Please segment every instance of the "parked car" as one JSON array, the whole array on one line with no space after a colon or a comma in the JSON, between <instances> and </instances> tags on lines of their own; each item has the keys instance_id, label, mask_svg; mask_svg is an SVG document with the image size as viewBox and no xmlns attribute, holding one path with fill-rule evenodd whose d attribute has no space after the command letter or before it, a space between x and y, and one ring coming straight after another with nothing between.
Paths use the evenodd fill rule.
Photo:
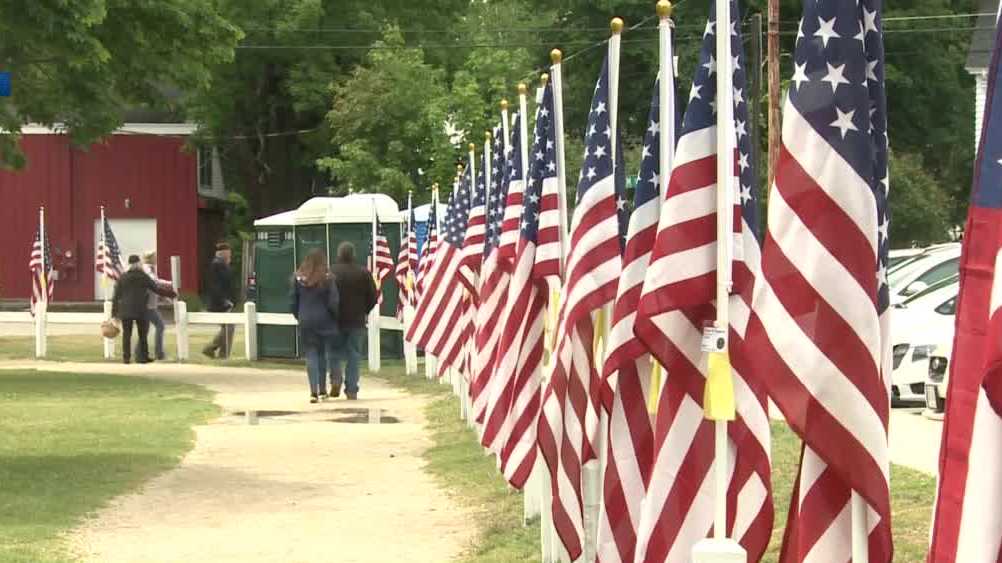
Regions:
<instances>
[{"instance_id":1,"label":"parked car","mask_svg":"<svg viewBox=\"0 0 1002 563\"><path fill-rule=\"evenodd\" d=\"M949 374L948 368L952 352L953 343L952 338L936 347L930 357L927 379L925 386L925 403L928 410L933 413L944 413L947 393Z\"/></svg>"},{"instance_id":2,"label":"parked car","mask_svg":"<svg viewBox=\"0 0 1002 563\"><path fill-rule=\"evenodd\" d=\"M952 341L956 310L956 300L959 289L958 275L937 282L893 307L891 314L891 331L893 360L892 369L892 399L900 401L923 401L929 368L929 358L941 342Z\"/></svg>"},{"instance_id":3,"label":"parked car","mask_svg":"<svg viewBox=\"0 0 1002 563\"><path fill-rule=\"evenodd\" d=\"M925 250L922 254L912 258L890 270L888 276L888 283L891 289L891 304L900 303L909 297L917 294L940 281L958 275L961 250L960 244L955 243L944 245L938 245Z\"/></svg>"},{"instance_id":4,"label":"parked car","mask_svg":"<svg viewBox=\"0 0 1002 563\"><path fill-rule=\"evenodd\" d=\"M889 251L888 264L889 270L892 270L897 266L922 254L925 249L919 248L908 248L904 249L894 249Z\"/></svg>"}]
</instances>

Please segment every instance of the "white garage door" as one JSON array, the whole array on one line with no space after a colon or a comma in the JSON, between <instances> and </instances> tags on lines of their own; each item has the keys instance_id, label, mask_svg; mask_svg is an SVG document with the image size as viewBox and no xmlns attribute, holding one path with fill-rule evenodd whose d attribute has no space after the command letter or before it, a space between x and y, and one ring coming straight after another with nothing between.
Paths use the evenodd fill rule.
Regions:
<instances>
[{"instance_id":1,"label":"white garage door","mask_svg":"<svg viewBox=\"0 0 1002 563\"><path fill-rule=\"evenodd\" d=\"M142 255L146 251L156 251L157 235L157 222L154 218L146 219L107 219L119 245L123 267L127 267L128 256L132 254ZM104 300L105 287L95 269L95 300ZM94 240L93 247L95 251L101 238L101 228L100 219L96 219L94 225ZM107 289L109 298L112 290L109 285Z\"/></svg>"}]
</instances>

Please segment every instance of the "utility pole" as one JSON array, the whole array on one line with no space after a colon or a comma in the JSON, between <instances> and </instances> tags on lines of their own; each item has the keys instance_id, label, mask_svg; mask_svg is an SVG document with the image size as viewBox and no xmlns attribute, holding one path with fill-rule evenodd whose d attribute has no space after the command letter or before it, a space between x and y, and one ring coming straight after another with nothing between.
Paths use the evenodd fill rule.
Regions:
<instances>
[{"instance_id":1,"label":"utility pole","mask_svg":"<svg viewBox=\"0 0 1002 563\"><path fill-rule=\"evenodd\" d=\"M779 0L768 0L768 34L767 43L769 95L768 124L768 184L767 194L775 179L781 131L780 114L779 22Z\"/></svg>"}]
</instances>

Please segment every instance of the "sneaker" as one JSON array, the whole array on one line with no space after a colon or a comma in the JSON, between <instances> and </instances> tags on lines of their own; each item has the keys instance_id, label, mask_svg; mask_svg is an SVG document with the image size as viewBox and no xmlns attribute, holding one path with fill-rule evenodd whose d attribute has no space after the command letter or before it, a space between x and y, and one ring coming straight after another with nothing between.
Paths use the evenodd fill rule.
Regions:
<instances>
[{"instance_id":1,"label":"sneaker","mask_svg":"<svg viewBox=\"0 0 1002 563\"><path fill-rule=\"evenodd\" d=\"M319 400L322 402L327 400L328 396L326 393L321 393L319 396Z\"/></svg>"},{"instance_id":2,"label":"sneaker","mask_svg":"<svg viewBox=\"0 0 1002 563\"><path fill-rule=\"evenodd\" d=\"M346 393L347 399L347 400L352 401L358 400L357 393Z\"/></svg>"},{"instance_id":3,"label":"sneaker","mask_svg":"<svg viewBox=\"0 0 1002 563\"><path fill-rule=\"evenodd\" d=\"M215 359L215 352L213 349L209 348L203 348L202 350L202 354L207 357L211 359Z\"/></svg>"},{"instance_id":4,"label":"sneaker","mask_svg":"<svg viewBox=\"0 0 1002 563\"><path fill-rule=\"evenodd\" d=\"M310 402L311 404L315 404L318 403L318 396L315 394L311 394Z\"/></svg>"},{"instance_id":5,"label":"sneaker","mask_svg":"<svg viewBox=\"0 0 1002 563\"><path fill-rule=\"evenodd\" d=\"M333 384L331 387L330 394L329 392L330 397L335 398L339 397L341 393L341 385L339 384Z\"/></svg>"},{"instance_id":6,"label":"sneaker","mask_svg":"<svg viewBox=\"0 0 1002 563\"><path fill-rule=\"evenodd\" d=\"M131 360L128 358L123 358L123 364L131 364Z\"/></svg>"}]
</instances>

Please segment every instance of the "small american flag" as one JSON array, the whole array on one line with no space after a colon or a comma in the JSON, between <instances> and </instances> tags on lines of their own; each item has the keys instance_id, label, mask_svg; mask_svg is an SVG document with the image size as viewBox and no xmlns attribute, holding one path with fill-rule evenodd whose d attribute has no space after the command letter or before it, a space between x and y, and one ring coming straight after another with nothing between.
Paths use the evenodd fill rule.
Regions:
<instances>
[{"instance_id":1,"label":"small american flag","mask_svg":"<svg viewBox=\"0 0 1002 563\"><path fill-rule=\"evenodd\" d=\"M593 344L595 329L592 312L614 300L621 271L619 201L624 197L617 191L609 101L609 63L608 56L602 66L593 96L586 135L584 160L577 189L577 201L572 222L570 247L558 318L552 374L545 392L538 430L539 446L549 469L553 496L552 509L554 526L571 559L577 559L582 553L583 537L582 465L596 458L594 440L598 427L598 406L595 399L600 383L595 366Z\"/></svg>"},{"instance_id":2,"label":"small american flag","mask_svg":"<svg viewBox=\"0 0 1002 563\"><path fill-rule=\"evenodd\" d=\"M431 260L423 281L423 291L413 322L406 335L408 341L436 356L442 369L453 367L459 369L464 359L461 354L465 341L463 337L467 332L465 324L468 317L468 308L464 301L467 291L460 271L463 246L466 238L472 180L468 169L458 184L449 204L444 225L445 232Z\"/></svg>"},{"instance_id":3,"label":"small american flag","mask_svg":"<svg viewBox=\"0 0 1002 563\"><path fill-rule=\"evenodd\" d=\"M394 264L386 235L383 226L377 217L374 218L376 225L376 236L373 247L370 254L370 269L373 274L378 293L378 301L380 305L383 300L382 285L386 278L392 273Z\"/></svg>"},{"instance_id":4,"label":"small american flag","mask_svg":"<svg viewBox=\"0 0 1002 563\"><path fill-rule=\"evenodd\" d=\"M791 62L794 70L784 110L782 144L769 202L769 222L746 340L755 372L804 445L799 475L794 490L780 561L848 561L851 557L851 494L856 491L867 506L869 562L884 563L892 560L888 437L889 377L886 330L887 170L886 110L883 79L883 53L879 1L806 0Z\"/></svg>"},{"instance_id":5,"label":"small american flag","mask_svg":"<svg viewBox=\"0 0 1002 563\"><path fill-rule=\"evenodd\" d=\"M427 235L422 249L420 253L420 258L418 265L415 285L416 289L414 298L415 306L420 302L424 294L426 276L431 267L438 249L438 224L437 197L435 197L430 205L429 217L427 223Z\"/></svg>"},{"instance_id":6,"label":"small american flag","mask_svg":"<svg viewBox=\"0 0 1002 563\"><path fill-rule=\"evenodd\" d=\"M484 246L484 260L481 272L480 302L475 320L475 352L472 360L473 376L470 389L474 418L479 423L484 423L488 397L487 388L494 372L494 356L500 336L498 329L506 301L510 275L500 264L498 248L507 191L504 154L503 126L499 125L493 129L493 143L491 157L492 187L487 206L487 222Z\"/></svg>"},{"instance_id":7,"label":"small american flag","mask_svg":"<svg viewBox=\"0 0 1002 563\"><path fill-rule=\"evenodd\" d=\"M95 268L97 272L103 274L109 279L118 280L124 270L122 265L120 249L117 240L107 219L103 219L103 239L99 241L95 258Z\"/></svg>"},{"instance_id":8,"label":"small american flag","mask_svg":"<svg viewBox=\"0 0 1002 563\"><path fill-rule=\"evenodd\" d=\"M415 274L417 267L416 235L415 228L416 223L414 210L411 209L405 231L401 237L401 243L394 274L398 289L397 318L403 321L403 311L405 306L414 306L416 297Z\"/></svg>"},{"instance_id":9,"label":"small american flag","mask_svg":"<svg viewBox=\"0 0 1002 563\"><path fill-rule=\"evenodd\" d=\"M37 304L42 301L49 302L52 298L54 285L51 247L46 233L39 230L34 237L29 260L29 269L32 279L32 292L30 302L30 311L34 316Z\"/></svg>"},{"instance_id":10,"label":"small american flag","mask_svg":"<svg viewBox=\"0 0 1002 563\"><path fill-rule=\"evenodd\" d=\"M475 179L470 184L470 193L464 197L470 197L468 220L463 245L460 269L460 281L464 283L472 296L476 299L479 289L479 275L482 264L485 245L486 225L486 171L480 166ZM470 162L471 167L476 159Z\"/></svg>"}]
</instances>

